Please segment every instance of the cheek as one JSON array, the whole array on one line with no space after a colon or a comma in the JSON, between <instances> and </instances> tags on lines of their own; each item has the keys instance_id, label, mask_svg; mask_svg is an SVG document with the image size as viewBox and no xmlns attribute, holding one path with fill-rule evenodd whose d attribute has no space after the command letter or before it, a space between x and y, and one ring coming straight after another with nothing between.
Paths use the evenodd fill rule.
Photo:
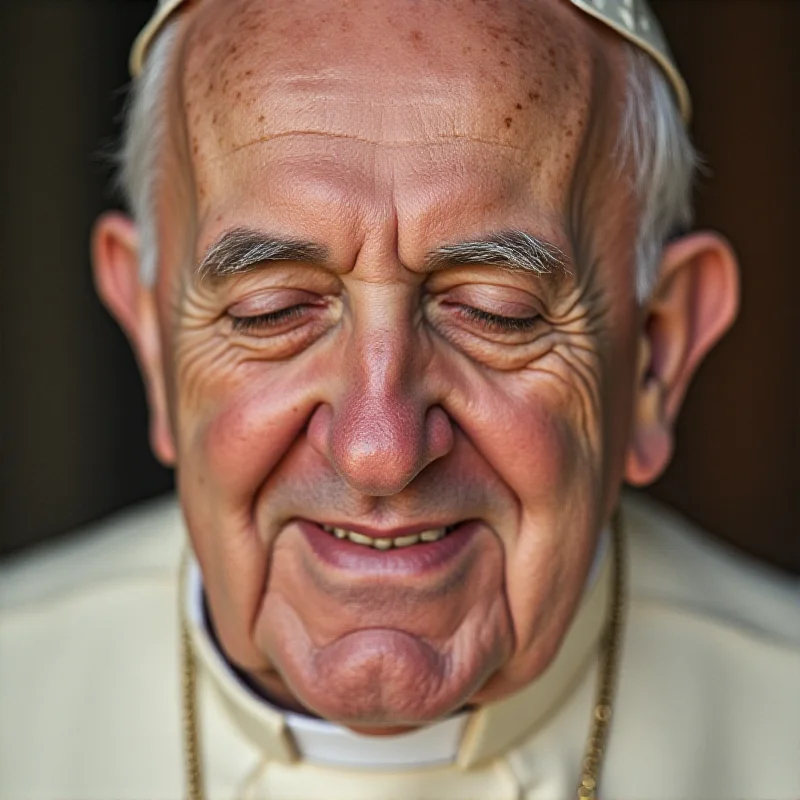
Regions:
<instances>
[{"instance_id":1,"label":"cheek","mask_svg":"<svg viewBox=\"0 0 800 800\"><path fill-rule=\"evenodd\" d=\"M181 429L178 463L178 488L194 547L202 569L211 612L224 649L242 668L263 669L264 658L252 644L252 630L263 600L269 564L269 548L266 534L258 528L256 516L259 492L295 441L302 436L305 423L315 404L308 380L296 375L284 375L280 365L238 364L235 375L218 368L213 381L195 384L191 396L200 402L181 404L178 419Z\"/></svg>"},{"instance_id":2,"label":"cheek","mask_svg":"<svg viewBox=\"0 0 800 800\"><path fill-rule=\"evenodd\" d=\"M182 430L179 464L182 471L195 474L204 484L201 488L223 496L228 503L251 503L253 494L265 480L301 433L315 404L314 381L282 366L255 362L239 365L227 374L217 369L214 379L194 389L193 395L199 402L182 405L180 416Z\"/></svg>"},{"instance_id":3,"label":"cheek","mask_svg":"<svg viewBox=\"0 0 800 800\"><path fill-rule=\"evenodd\" d=\"M505 564L505 594L514 628L515 654L493 684L502 694L536 677L559 644L581 594L584 578L592 558L594 537L603 521L604 419L602 384L609 378L600 372L598 357L588 369L584 360L582 373L570 368L567 358L559 357L514 374L470 375L457 394L463 402L456 419L477 450L511 492L516 513L515 525L504 536Z\"/></svg>"},{"instance_id":4,"label":"cheek","mask_svg":"<svg viewBox=\"0 0 800 800\"><path fill-rule=\"evenodd\" d=\"M592 555L595 534L602 522L602 503L598 475L602 467L581 439L580 430L557 404L549 405L541 395L538 402L497 442L495 461L518 503L518 517L514 533L505 542L505 594L514 630L515 653L495 682L504 693L521 687L539 675L557 649L579 600Z\"/></svg>"},{"instance_id":5,"label":"cheek","mask_svg":"<svg viewBox=\"0 0 800 800\"><path fill-rule=\"evenodd\" d=\"M541 507L561 495L579 471L575 468L585 457L585 445L580 428L574 422L573 402L564 393L558 382L545 375L529 375L506 375L502 381L491 382L472 379L464 390L464 411L457 414L457 421L488 463L511 489L524 507Z\"/></svg>"},{"instance_id":6,"label":"cheek","mask_svg":"<svg viewBox=\"0 0 800 800\"><path fill-rule=\"evenodd\" d=\"M517 408L516 424L508 430L505 439L505 451L513 450L515 454L508 464L505 479L527 507L544 503L553 498L561 495L576 473L576 464L579 460L581 448L574 428L557 405L548 403L547 393L543 392L528 408Z\"/></svg>"},{"instance_id":7,"label":"cheek","mask_svg":"<svg viewBox=\"0 0 800 800\"><path fill-rule=\"evenodd\" d=\"M198 427L193 447L200 457L199 462L213 477L214 483L223 491L250 495L270 472L297 434L303 423L302 411L286 393L275 393L268 381L259 378L251 385L230 393L214 407Z\"/></svg>"}]
</instances>

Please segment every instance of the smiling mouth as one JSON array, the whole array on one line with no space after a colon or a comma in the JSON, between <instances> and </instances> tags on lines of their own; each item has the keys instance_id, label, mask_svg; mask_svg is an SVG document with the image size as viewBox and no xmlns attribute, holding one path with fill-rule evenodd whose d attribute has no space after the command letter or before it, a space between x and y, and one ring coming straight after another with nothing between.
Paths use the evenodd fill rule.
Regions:
<instances>
[{"instance_id":1,"label":"smiling mouth","mask_svg":"<svg viewBox=\"0 0 800 800\"><path fill-rule=\"evenodd\" d=\"M343 528L326 525L319 525L323 530L337 539L346 539L355 544L383 551L398 548L404 548L416 545L433 543L441 540L457 528L458 524L434 528L415 533L393 537L381 537L375 538L362 533Z\"/></svg>"}]
</instances>

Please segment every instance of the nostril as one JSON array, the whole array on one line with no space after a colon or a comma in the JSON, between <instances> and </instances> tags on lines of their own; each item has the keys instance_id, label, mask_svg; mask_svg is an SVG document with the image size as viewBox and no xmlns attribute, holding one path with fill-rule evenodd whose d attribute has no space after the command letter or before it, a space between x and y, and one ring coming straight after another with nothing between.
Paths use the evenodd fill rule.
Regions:
<instances>
[{"instance_id":1,"label":"nostril","mask_svg":"<svg viewBox=\"0 0 800 800\"><path fill-rule=\"evenodd\" d=\"M428 411L426 418L426 449L425 466L450 452L454 444L454 433L452 421L441 406L433 406Z\"/></svg>"},{"instance_id":2,"label":"nostril","mask_svg":"<svg viewBox=\"0 0 800 800\"><path fill-rule=\"evenodd\" d=\"M333 415L333 410L330 405L324 404L320 404L311 415L306 428L306 436L308 441L316 451L327 458L329 457L330 437Z\"/></svg>"}]
</instances>

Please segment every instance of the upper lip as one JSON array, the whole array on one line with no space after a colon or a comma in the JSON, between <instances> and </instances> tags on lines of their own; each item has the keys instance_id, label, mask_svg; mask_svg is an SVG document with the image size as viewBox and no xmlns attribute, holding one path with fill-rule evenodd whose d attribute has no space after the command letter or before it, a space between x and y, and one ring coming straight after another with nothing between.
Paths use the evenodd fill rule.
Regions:
<instances>
[{"instance_id":1,"label":"upper lip","mask_svg":"<svg viewBox=\"0 0 800 800\"><path fill-rule=\"evenodd\" d=\"M461 520L454 522L427 522L388 529L379 529L361 524L341 521L313 520L315 525L342 529L362 534L374 539L387 538L396 538L418 534L430 530L435 530L441 528L451 528L463 521Z\"/></svg>"}]
</instances>

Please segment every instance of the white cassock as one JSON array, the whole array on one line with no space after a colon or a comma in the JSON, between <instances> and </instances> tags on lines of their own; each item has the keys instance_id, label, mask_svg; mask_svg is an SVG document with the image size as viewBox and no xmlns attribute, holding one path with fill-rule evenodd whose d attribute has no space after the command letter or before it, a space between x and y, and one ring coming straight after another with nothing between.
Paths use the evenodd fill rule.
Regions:
<instances>
[{"instance_id":1,"label":"white cassock","mask_svg":"<svg viewBox=\"0 0 800 800\"><path fill-rule=\"evenodd\" d=\"M400 737L361 737L329 723L283 712L256 696L228 665L210 635L202 609L200 573L192 572L185 597L179 597L178 575L185 534L177 502L164 499L119 516L66 543L12 561L0 570L0 799L5 800L177 800L183 793L178 603L187 610L198 669L202 755L208 800L561 800L574 796L594 701L599 639L604 627L611 571L608 551L601 557L557 658L537 681L508 699ZM599 794L605 800L663 798L761 798L773 800L800 798L800 582L763 567L703 537L681 519L641 498L628 496L623 503L630 588L614 714Z\"/></svg>"}]
</instances>

